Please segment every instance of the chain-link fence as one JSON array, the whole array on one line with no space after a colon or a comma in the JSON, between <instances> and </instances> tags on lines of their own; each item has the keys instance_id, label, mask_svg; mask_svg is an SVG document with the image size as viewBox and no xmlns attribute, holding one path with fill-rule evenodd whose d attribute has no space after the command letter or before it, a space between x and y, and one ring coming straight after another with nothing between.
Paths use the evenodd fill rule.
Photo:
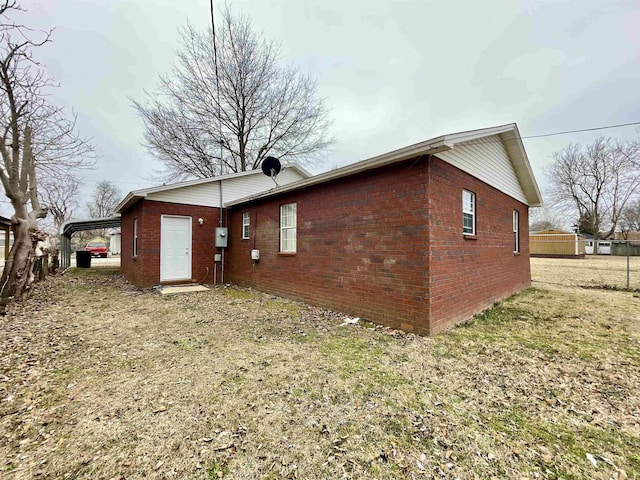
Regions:
<instances>
[{"instance_id":1,"label":"chain-link fence","mask_svg":"<svg viewBox=\"0 0 640 480\"><path fill-rule=\"evenodd\" d=\"M565 235L531 235L530 240L530 252L532 259L532 277L534 281L576 286L623 289L640 291L640 240L593 240L570 234Z\"/></svg>"}]
</instances>

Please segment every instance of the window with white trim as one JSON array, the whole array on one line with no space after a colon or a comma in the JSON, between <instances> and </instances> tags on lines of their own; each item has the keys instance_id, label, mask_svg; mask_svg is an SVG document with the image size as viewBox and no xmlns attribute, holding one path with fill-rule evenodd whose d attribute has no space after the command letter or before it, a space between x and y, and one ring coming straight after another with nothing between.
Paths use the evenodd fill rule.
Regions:
<instances>
[{"instance_id":1,"label":"window with white trim","mask_svg":"<svg viewBox=\"0 0 640 480\"><path fill-rule=\"evenodd\" d=\"M463 225L463 234L468 235L476 235L476 206L475 193L463 189L462 195Z\"/></svg>"},{"instance_id":2,"label":"window with white trim","mask_svg":"<svg viewBox=\"0 0 640 480\"><path fill-rule=\"evenodd\" d=\"M137 251L138 231L138 218L134 218L133 223L133 256L136 257L137 255Z\"/></svg>"},{"instance_id":3,"label":"window with white trim","mask_svg":"<svg viewBox=\"0 0 640 480\"><path fill-rule=\"evenodd\" d=\"M248 212L243 212L242 219L242 239L249 239L250 237L250 213Z\"/></svg>"},{"instance_id":4,"label":"window with white trim","mask_svg":"<svg viewBox=\"0 0 640 480\"><path fill-rule=\"evenodd\" d=\"M297 220L297 204L295 203L280 205L280 252L287 253L296 253Z\"/></svg>"},{"instance_id":5,"label":"window with white trim","mask_svg":"<svg viewBox=\"0 0 640 480\"><path fill-rule=\"evenodd\" d=\"M519 253L520 251L519 225L519 211L514 209L513 214L513 239L514 253Z\"/></svg>"}]
</instances>

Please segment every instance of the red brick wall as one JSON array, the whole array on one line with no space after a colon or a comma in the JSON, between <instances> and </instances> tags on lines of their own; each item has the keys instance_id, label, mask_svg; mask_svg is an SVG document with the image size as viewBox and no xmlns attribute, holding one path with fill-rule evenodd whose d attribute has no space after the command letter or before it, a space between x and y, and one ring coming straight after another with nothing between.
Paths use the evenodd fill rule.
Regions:
<instances>
[{"instance_id":1,"label":"red brick wall","mask_svg":"<svg viewBox=\"0 0 640 480\"><path fill-rule=\"evenodd\" d=\"M129 281L142 288L150 287L160 283L160 241L161 215L192 216L192 282L213 283L214 234L219 221L219 209L208 207L161 202L146 200L142 200L122 214L121 270L123 274ZM138 218L138 237L137 256L133 258L133 226L134 218ZM199 225L198 218L203 218L203 224Z\"/></svg>"},{"instance_id":2,"label":"red brick wall","mask_svg":"<svg viewBox=\"0 0 640 480\"><path fill-rule=\"evenodd\" d=\"M428 306L425 299L427 288L427 245L426 160L419 159L294 192L251 205L235 208L229 212L230 239L228 253L228 279L235 283L255 286L261 290L298 299L399 328L428 334ZM279 205L297 202L297 253L293 255L279 255ZM241 240L242 214L245 210L251 214L251 239ZM254 266L249 254L254 245L260 252L260 262Z\"/></svg>"},{"instance_id":3,"label":"red brick wall","mask_svg":"<svg viewBox=\"0 0 640 480\"><path fill-rule=\"evenodd\" d=\"M144 281L143 272L143 257L141 256L134 258L133 253L134 219L138 218L138 252L140 252L140 248L143 243L143 239L141 234L144 226L142 215L142 208L144 201L140 201L128 210L121 214L121 272L130 282L140 287L146 287L154 285L154 283Z\"/></svg>"},{"instance_id":4,"label":"red brick wall","mask_svg":"<svg viewBox=\"0 0 640 480\"><path fill-rule=\"evenodd\" d=\"M254 286L261 290L306 301L391 326L423 334L435 334L504 298L530 285L528 246L528 207L439 159L430 156L394 165L238 207L229 212L230 242L228 252L227 279L235 283ZM291 202L297 202L297 253L292 255L279 254L279 206ZM462 188L476 192L476 239L465 239L462 234ZM512 213L515 208L520 212L520 255L513 254ZM241 240L242 215L247 210L251 217L251 239ZM250 257L251 248L260 249L260 262L254 265Z\"/></svg>"},{"instance_id":5,"label":"red brick wall","mask_svg":"<svg viewBox=\"0 0 640 480\"><path fill-rule=\"evenodd\" d=\"M458 322L465 320L499 300L530 286L528 215L527 206L439 159L433 157L430 162L429 188L431 193L429 201L431 214L429 266L430 286L430 334L435 334ZM462 233L462 189L476 193L476 239L465 238ZM519 212L520 234L520 255L513 254L512 214L516 208Z\"/></svg>"}]
</instances>

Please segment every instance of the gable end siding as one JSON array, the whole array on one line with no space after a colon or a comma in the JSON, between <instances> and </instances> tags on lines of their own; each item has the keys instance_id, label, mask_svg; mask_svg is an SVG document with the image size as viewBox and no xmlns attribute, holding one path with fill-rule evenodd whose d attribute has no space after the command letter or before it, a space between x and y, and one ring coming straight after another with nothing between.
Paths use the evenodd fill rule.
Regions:
<instances>
[{"instance_id":1,"label":"gable end siding","mask_svg":"<svg viewBox=\"0 0 640 480\"><path fill-rule=\"evenodd\" d=\"M458 144L452 149L435 155L457 168L473 176L489 185L526 204L527 200L503 142L497 134L489 137Z\"/></svg>"},{"instance_id":2,"label":"gable end siding","mask_svg":"<svg viewBox=\"0 0 640 480\"><path fill-rule=\"evenodd\" d=\"M219 181L212 182L182 187L148 194L146 199L161 202L219 207L220 203ZM242 176L223 180L223 203L229 202L275 188L273 180L260 172L255 174ZM286 168L277 176L279 184L284 185L304 178L296 169Z\"/></svg>"}]
</instances>

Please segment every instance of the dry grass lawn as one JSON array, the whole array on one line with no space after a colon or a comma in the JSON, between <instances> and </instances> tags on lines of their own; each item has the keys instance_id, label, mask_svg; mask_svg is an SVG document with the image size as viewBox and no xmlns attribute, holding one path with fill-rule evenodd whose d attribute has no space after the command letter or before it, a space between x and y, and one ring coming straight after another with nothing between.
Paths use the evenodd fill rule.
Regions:
<instances>
[{"instance_id":1,"label":"dry grass lawn","mask_svg":"<svg viewBox=\"0 0 640 480\"><path fill-rule=\"evenodd\" d=\"M533 280L545 284L555 284L559 285L604 288L627 289L627 257L600 255L598 256L589 256L585 259L552 259L534 258L531 262ZM640 257L629 257L629 289L640 292Z\"/></svg>"},{"instance_id":2,"label":"dry grass lawn","mask_svg":"<svg viewBox=\"0 0 640 480\"><path fill-rule=\"evenodd\" d=\"M505 301L466 324L436 338L424 338L368 325L340 326L344 315L234 287L170 297L131 288L115 271L90 269L47 280L0 322L0 478L13 479L164 479L461 478L582 478L605 479L640 478L640 293L557 285L571 273L563 261L533 260L534 288Z\"/></svg>"}]
</instances>

